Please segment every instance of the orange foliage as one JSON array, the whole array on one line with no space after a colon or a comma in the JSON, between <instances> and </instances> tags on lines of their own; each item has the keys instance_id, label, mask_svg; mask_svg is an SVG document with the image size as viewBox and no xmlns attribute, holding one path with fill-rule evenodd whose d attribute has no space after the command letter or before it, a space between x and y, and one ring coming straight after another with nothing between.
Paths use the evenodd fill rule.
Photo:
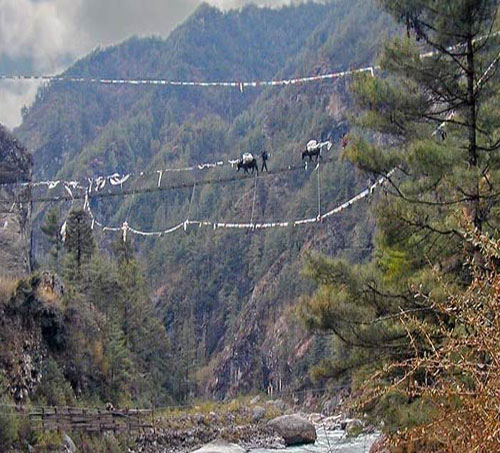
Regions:
<instances>
[{"instance_id":1,"label":"orange foliage","mask_svg":"<svg viewBox=\"0 0 500 453\"><path fill-rule=\"evenodd\" d=\"M474 278L469 287L461 294L450 294L445 303L432 301L432 296L420 294L416 296L427 298L430 306L451 321L441 325L429 324L416 318L402 317L402 321L406 326L411 341L416 334L428 339L430 353L417 353L415 357L404 362L391 365L388 369L402 371L403 378L384 392L399 390L411 400L419 398L429 403L433 414L430 421L385 438L385 443L379 451L386 451L406 453L417 451L421 453L430 452L464 453L469 452L500 452L500 269L500 244L482 236L471 240L476 248L481 250L485 261L478 265L472 263ZM431 338L443 338L437 343Z\"/></svg>"}]
</instances>

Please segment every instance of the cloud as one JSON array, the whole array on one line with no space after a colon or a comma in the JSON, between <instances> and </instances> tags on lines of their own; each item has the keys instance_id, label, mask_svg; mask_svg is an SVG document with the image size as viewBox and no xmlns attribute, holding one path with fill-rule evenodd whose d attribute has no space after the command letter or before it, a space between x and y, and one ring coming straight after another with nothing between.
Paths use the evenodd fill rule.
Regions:
<instances>
[{"instance_id":1,"label":"cloud","mask_svg":"<svg viewBox=\"0 0 500 453\"><path fill-rule=\"evenodd\" d=\"M49 0L34 2L30 0L0 0L0 55L5 55L11 58L32 58L35 67L46 69L56 66L61 59L68 55L73 55L84 49L79 40L75 25L78 12L78 3L84 0Z\"/></svg>"},{"instance_id":2,"label":"cloud","mask_svg":"<svg viewBox=\"0 0 500 453\"><path fill-rule=\"evenodd\" d=\"M250 3L255 4L259 6L263 6L276 7L292 3L298 3L302 0L251 0L208 0L207 2L219 8L224 9L238 8Z\"/></svg>"},{"instance_id":3,"label":"cloud","mask_svg":"<svg viewBox=\"0 0 500 453\"><path fill-rule=\"evenodd\" d=\"M83 0L80 11L80 24L85 30L92 45L103 44L110 44L124 39L134 34L143 35L166 35L198 6L200 0L149 0L145 1L131 0Z\"/></svg>"},{"instance_id":4,"label":"cloud","mask_svg":"<svg viewBox=\"0 0 500 453\"><path fill-rule=\"evenodd\" d=\"M203 1L197 0L0 0L0 61L7 59L10 63L9 72L17 72L15 62L29 60L36 73L54 74L99 45L103 46L122 41L132 35L156 35L167 36L173 28L183 21ZM23 105L32 101L36 92L33 86L23 86L14 90L10 84L8 90L3 83L0 87L0 98L6 101L0 110L0 122L10 127L16 126L20 119L20 109ZM252 2L245 0L209 0L208 3L223 9L238 8ZM298 0L257 0L253 2L261 6L280 6ZM0 73L7 69L0 64Z\"/></svg>"},{"instance_id":5,"label":"cloud","mask_svg":"<svg viewBox=\"0 0 500 453\"><path fill-rule=\"evenodd\" d=\"M30 105L34 99L40 83L24 82L10 82L2 81L0 88L0 103L1 107L0 122L6 126L12 128L20 124L21 120L21 107Z\"/></svg>"}]
</instances>

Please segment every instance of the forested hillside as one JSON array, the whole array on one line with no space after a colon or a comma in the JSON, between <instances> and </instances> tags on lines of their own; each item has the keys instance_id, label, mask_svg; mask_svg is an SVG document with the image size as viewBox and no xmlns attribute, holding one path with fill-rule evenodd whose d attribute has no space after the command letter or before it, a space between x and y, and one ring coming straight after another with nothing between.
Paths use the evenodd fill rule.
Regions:
<instances>
[{"instance_id":1,"label":"forested hillside","mask_svg":"<svg viewBox=\"0 0 500 453\"><path fill-rule=\"evenodd\" d=\"M320 225L263 232L232 232L189 229L159 239L128 237L144 269L149 294L167 330L169 353L177 359L167 388L177 400L201 393L218 397L272 387L286 392L308 386L308 368L326 354L330 342L307 334L293 311L299 297L313 290L311 281L301 275L306 254L315 250L358 263L370 257L374 230L367 203L362 203ZM350 117L357 115L350 96L350 78L279 88L222 88L111 86L54 82L39 91L35 104L25 111L23 123L16 132L34 156L34 178L83 178L101 174L136 172L181 167L202 162L237 158L244 151L259 155L263 148L271 154L269 169L300 164L300 153L310 139L330 139L335 145L326 157L334 161L321 166L321 198L324 211L342 203L367 184L367 179L341 158L340 137L349 130ZM97 50L68 69L65 75L117 78L166 78L174 80L258 80L311 75L372 65L384 37L396 28L391 19L366 0L341 0L324 4L309 3L272 10L250 6L238 11L222 12L205 4L167 38L131 39L119 45ZM225 221L249 221L254 210L254 221L295 219L317 214L317 178L311 165L310 170L194 188L94 201L90 204L99 222L119 227L126 220L136 228L164 230L189 216ZM48 253L52 243L35 227L35 255L40 266L63 272L66 264ZM206 172L164 176L171 184L232 175L237 171L227 166ZM65 221L71 208L83 207L81 202L54 204L52 232ZM111 251L113 242L120 237L93 231L99 249ZM50 206L46 203L35 206L39 225L47 220ZM157 185L157 178L128 182L137 188ZM126 329L120 317L119 331ZM109 305L119 304L110 296Z\"/></svg>"}]
</instances>

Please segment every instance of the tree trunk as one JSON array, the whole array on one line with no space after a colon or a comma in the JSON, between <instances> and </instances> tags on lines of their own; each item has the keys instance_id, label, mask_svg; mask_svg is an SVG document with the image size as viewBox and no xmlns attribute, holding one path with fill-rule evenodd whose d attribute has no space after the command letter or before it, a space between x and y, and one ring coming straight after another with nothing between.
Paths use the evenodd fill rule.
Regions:
<instances>
[{"instance_id":1,"label":"tree trunk","mask_svg":"<svg viewBox=\"0 0 500 453\"><path fill-rule=\"evenodd\" d=\"M468 162L472 171L478 167L477 130L477 113L475 79L475 67L473 41L473 37L471 33L467 36L467 97L468 113L467 124L469 129L468 138ZM472 199L469 206L468 213L472 222L477 231L482 231L482 221L480 213L479 181L475 181L472 191Z\"/></svg>"}]
</instances>

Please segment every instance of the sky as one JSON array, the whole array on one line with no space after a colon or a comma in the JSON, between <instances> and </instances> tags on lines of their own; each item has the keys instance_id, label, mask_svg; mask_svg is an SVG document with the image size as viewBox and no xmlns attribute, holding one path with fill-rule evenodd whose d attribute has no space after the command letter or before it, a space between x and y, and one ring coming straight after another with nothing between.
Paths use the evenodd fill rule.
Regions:
<instances>
[{"instance_id":1,"label":"sky","mask_svg":"<svg viewBox=\"0 0 500 453\"><path fill-rule=\"evenodd\" d=\"M171 30L186 19L202 2L201 0L0 0L0 74L15 73L56 74L96 47L120 42L133 35L147 36L154 35L167 36ZM30 105L36 95L37 85L32 82L10 82L0 81L0 123L12 128L20 124L21 118L20 109L25 105ZM264 6L280 6L294 0L206 0L206 2L223 9L242 7L249 2Z\"/></svg>"}]
</instances>

